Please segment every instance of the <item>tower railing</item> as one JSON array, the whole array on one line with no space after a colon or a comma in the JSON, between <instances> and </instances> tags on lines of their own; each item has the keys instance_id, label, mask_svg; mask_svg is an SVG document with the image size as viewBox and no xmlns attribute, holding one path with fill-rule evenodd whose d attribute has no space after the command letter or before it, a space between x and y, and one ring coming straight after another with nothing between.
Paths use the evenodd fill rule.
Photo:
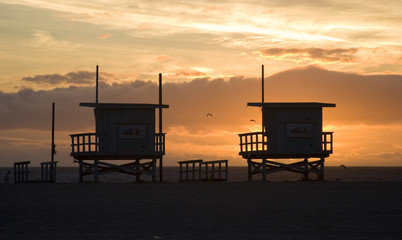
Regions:
<instances>
[{"instance_id":1,"label":"tower railing","mask_svg":"<svg viewBox=\"0 0 402 240\"><path fill-rule=\"evenodd\" d=\"M158 154L165 154L165 133L155 133L155 153Z\"/></svg>"},{"instance_id":2,"label":"tower railing","mask_svg":"<svg viewBox=\"0 0 402 240\"><path fill-rule=\"evenodd\" d=\"M72 142L71 145L72 149L71 156L82 156L99 154L100 153L99 144L99 136L96 135L96 133L83 133L79 134L75 134L71 135L70 134ZM155 146L154 148L155 154L164 154L165 152L165 133L155 133Z\"/></svg>"},{"instance_id":3,"label":"tower railing","mask_svg":"<svg viewBox=\"0 0 402 240\"><path fill-rule=\"evenodd\" d=\"M322 149L324 152L333 153L333 132L323 132L322 135Z\"/></svg>"},{"instance_id":4,"label":"tower railing","mask_svg":"<svg viewBox=\"0 0 402 240\"><path fill-rule=\"evenodd\" d=\"M72 142L71 147L72 145L72 150L71 155L73 156L86 155L91 154L95 154L99 152L99 139L96 135L95 133L82 133L80 134L76 134L70 135L71 137Z\"/></svg>"},{"instance_id":5,"label":"tower railing","mask_svg":"<svg viewBox=\"0 0 402 240\"><path fill-rule=\"evenodd\" d=\"M253 133L249 133L239 134L240 140L240 151L241 153L254 152L261 152L268 151L268 137L266 133L260 132L251 132Z\"/></svg>"},{"instance_id":6,"label":"tower railing","mask_svg":"<svg viewBox=\"0 0 402 240\"><path fill-rule=\"evenodd\" d=\"M239 134L240 140L240 154L247 153L257 153L268 152L269 150L269 139L267 135L267 133L261 132L253 132L251 133L247 133ZM333 149L333 132L323 132L322 135L322 151L326 153L331 153L332 155Z\"/></svg>"}]
</instances>

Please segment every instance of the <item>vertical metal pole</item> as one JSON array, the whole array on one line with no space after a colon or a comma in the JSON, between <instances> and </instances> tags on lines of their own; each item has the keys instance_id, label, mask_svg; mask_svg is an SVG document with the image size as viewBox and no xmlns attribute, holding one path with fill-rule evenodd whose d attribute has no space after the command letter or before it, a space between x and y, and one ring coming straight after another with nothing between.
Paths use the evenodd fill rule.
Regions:
<instances>
[{"instance_id":1,"label":"vertical metal pole","mask_svg":"<svg viewBox=\"0 0 402 240\"><path fill-rule=\"evenodd\" d=\"M52 106L52 125L51 146L51 161L53 164L54 160L55 148L54 139L55 123L55 104L53 101Z\"/></svg>"},{"instance_id":2,"label":"vertical metal pole","mask_svg":"<svg viewBox=\"0 0 402 240\"><path fill-rule=\"evenodd\" d=\"M53 182L56 182L56 176L57 162L55 164L51 164L55 166L51 166L53 167L53 173L52 171L53 177L54 178L50 180Z\"/></svg>"},{"instance_id":3,"label":"vertical metal pole","mask_svg":"<svg viewBox=\"0 0 402 240\"><path fill-rule=\"evenodd\" d=\"M159 73L159 106L160 104L159 111L159 129L160 137L162 138L162 101L162 75L163 74ZM162 153L160 157L159 170L160 182L163 182L163 157ZM162 143L165 144L165 142Z\"/></svg>"},{"instance_id":4,"label":"vertical metal pole","mask_svg":"<svg viewBox=\"0 0 402 240\"><path fill-rule=\"evenodd\" d=\"M98 104L98 81L99 67L100 66L96 65L96 104Z\"/></svg>"},{"instance_id":5,"label":"vertical metal pole","mask_svg":"<svg viewBox=\"0 0 402 240\"><path fill-rule=\"evenodd\" d=\"M264 76L264 65L262 65L262 82L261 80L262 86L262 90L261 88L262 94L262 108L260 109L263 109L264 101L265 103L264 96L264 79L265 81ZM262 131L260 132L264 132L264 113L262 110Z\"/></svg>"},{"instance_id":6,"label":"vertical metal pole","mask_svg":"<svg viewBox=\"0 0 402 240\"><path fill-rule=\"evenodd\" d=\"M264 65L262 65L262 104L264 104Z\"/></svg>"},{"instance_id":7,"label":"vertical metal pole","mask_svg":"<svg viewBox=\"0 0 402 240\"><path fill-rule=\"evenodd\" d=\"M54 162L54 156L56 151L55 148L56 147L54 142L55 128L55 104L53 101L52 106L52 125L51 142L51 163L55 163ZM49 176L52 180L53 178L53 172L54 168L53 164L51 164L50 167L50 172ZM43 169L42 170L43 172ZM42 180L43 182L43 179Z\"/></svg>"}]
</instances>

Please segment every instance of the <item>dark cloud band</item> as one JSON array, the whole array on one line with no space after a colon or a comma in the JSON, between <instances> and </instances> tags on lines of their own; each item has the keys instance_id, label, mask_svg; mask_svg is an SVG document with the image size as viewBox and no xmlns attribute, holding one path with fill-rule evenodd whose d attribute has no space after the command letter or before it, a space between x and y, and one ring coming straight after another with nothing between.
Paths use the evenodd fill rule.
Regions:
<instances>
[{"instance_id":1,"label":"dark cloud band","mask_svg":"<svg viewBox=\"0 0 402 240\"><path fill-rule=\"evenodd\" d=\"M44 85L42 84L53 85L67 84L80 85L85 85L94 84L95 74L94 72L84 71L78 71L76 72L70 72L64 75L58 74L59 73L52 74L36 75L22 78L23 81L32 82L34 83Z\"/></svg>"},{"instance_id":2,"label":"dark cloud band","mask_svg":"<svg viewBox=\"0 0 402 240\"><path fill-rule=\"evenodd\" d=\"M330 71L312 66L305 68L285 71L266 78L266 101L299 101L332 102L337 104L336 108L329 111L325 120L345 124L402 124L402 102L400 92L402 88L402 75L361 75ZM256 119L260 117L259 112L245 107L247 103L260 101L260 79L254 78L235 77L226 80L220 79L199 78L188 82L168 82L164 84L164 98L163 102L171 106L166 112L164 120L166 127L184 126L191 131L238 131L242 127L248 124L250 118ZM57 88L46 91L35 91L31 89L23 89L16 93L0 93L0 115L2 119L0 129L17 129L21 128L38 129L47 129L50 103L55 101L58 108L58 127L65 130L78 129L86 129L93 125L93 113L87 109L79 108L79 102L93 102L95 98L95 91L93 86L76 86L65 88ZM149 103L158 103L158 87L155 81L138 81L110 84L104 83L100 86L100 102ZM211 113L214 117L214 121L205 121L206 113ZM78 75L67 75L63 76L74 80ZM50 74L55 78L61 77L56 74ZM89 73L88 81L93 81Z\"/></svg>"}]
</instances>

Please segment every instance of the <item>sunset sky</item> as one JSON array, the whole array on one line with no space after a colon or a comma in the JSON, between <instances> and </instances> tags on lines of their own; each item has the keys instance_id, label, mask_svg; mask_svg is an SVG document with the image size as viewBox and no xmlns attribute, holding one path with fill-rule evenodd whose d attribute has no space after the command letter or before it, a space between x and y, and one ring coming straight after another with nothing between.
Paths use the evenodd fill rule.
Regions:
<instances>
[{"instance_id":1,"label":"sunset sky","mask_svg":"<svg viewBox=\"0 0 402 240\"><path fill-rule=\"evenodd\" d=\"M84 1L0 0L0 166L10 167L13 162L31 160L33 166L39 166L39 162L50 160L51 103L56 102L56 160L63 166L74 166L70 155L70 134L94 131L93 109L79 107L79 102L94 102L95 65L100 65L100 102L157 103L157 87L158 73L162 73L164 82L164 103L171 106L164 111L164 130L166 134L166 165L176 166L178 160L202 158L206 160L228 159L230 166L247 165L238 155L239 133L261 130L261 113L258 108L246 107L248 102L260 101L260 87L261 65L265 65L266 87L266 102L306 101L336 103L338 107L324 109L324 130L334 131L334 154L327 160L326 165L387 166L402 166L402 1L340 0L282 1L166 1L148 0L140 1L120 0ZM212 113L215 117L207 118L206 113Z\"/></svg>"}]
</instances>

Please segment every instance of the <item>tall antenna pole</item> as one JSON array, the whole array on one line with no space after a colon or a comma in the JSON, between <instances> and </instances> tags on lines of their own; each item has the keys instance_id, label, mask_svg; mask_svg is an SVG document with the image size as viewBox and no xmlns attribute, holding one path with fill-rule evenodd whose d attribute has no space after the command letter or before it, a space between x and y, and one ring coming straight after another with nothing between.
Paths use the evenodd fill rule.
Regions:
<instances>
[{"instance_id":1,"label":"tall antenna pole","mask_svg":"<svg viewBox=\"0 0 402 240\"><path fill-rule=\"evenodd\" d=\"M55 104L53 101L52 106L52 128L51 145L51 162L54 162L55 148L54 140L55 124Z\"/></svg>"},{"instance_id":2,"label":"tall antenna pole","mask_svg":"<svg viewBox=\"0 0 402 240\"><path fill-rule=\"evenodd\" d=\"M264 104L264 65L262 65L262 104Z\"/></svg>"},{"instance_id":3,"label":"tall antenna pole","mask_svg":"<svg viewBox=\"0 0 402 240\"><path fill-rule=\"evenodd\" d=\"M261 109L263 109L264 101L264 65L262 65L262 80L261 78L262 82L261 80L262 84L262 105ZM262 132L264 132L264 113L262 110Z\"/></svg>"},{"instance_id":4,"label":"tall antenna pole","mask_svg":"<svg viewBox=\"0 0 402 240\"><path fill-rule=\"evenodd\" d=\"M159 73L159 106L160 104L159 113L159 133L162 133L162 107L161 109L162 105L162 75L163 74Z\"/></svg>"},{"instance_id":5,"label":"tall antenna pole","mask_svg":"<svg viewBox=\"0 0 402 240\"><path fill-rule=\"evenodd\" d=\"M159 73L159 109L159 131L161 139L163 139L162 136L162 75L163 74ZM161 155L160 158L159 170L160 182L163 182L163 168L162 170L163 164L163 155Z\"/></svg>"},{"instance_id":6,"label":"tall antenna pole","mask_svg":"<svg viewBox=\"0 0 402 240\"><path fill-rule=\"evenodd\" d=\"M99 69L98 65L96 65L96 104L98 104L98 79Z\"/></svg>"}]
</instances>

